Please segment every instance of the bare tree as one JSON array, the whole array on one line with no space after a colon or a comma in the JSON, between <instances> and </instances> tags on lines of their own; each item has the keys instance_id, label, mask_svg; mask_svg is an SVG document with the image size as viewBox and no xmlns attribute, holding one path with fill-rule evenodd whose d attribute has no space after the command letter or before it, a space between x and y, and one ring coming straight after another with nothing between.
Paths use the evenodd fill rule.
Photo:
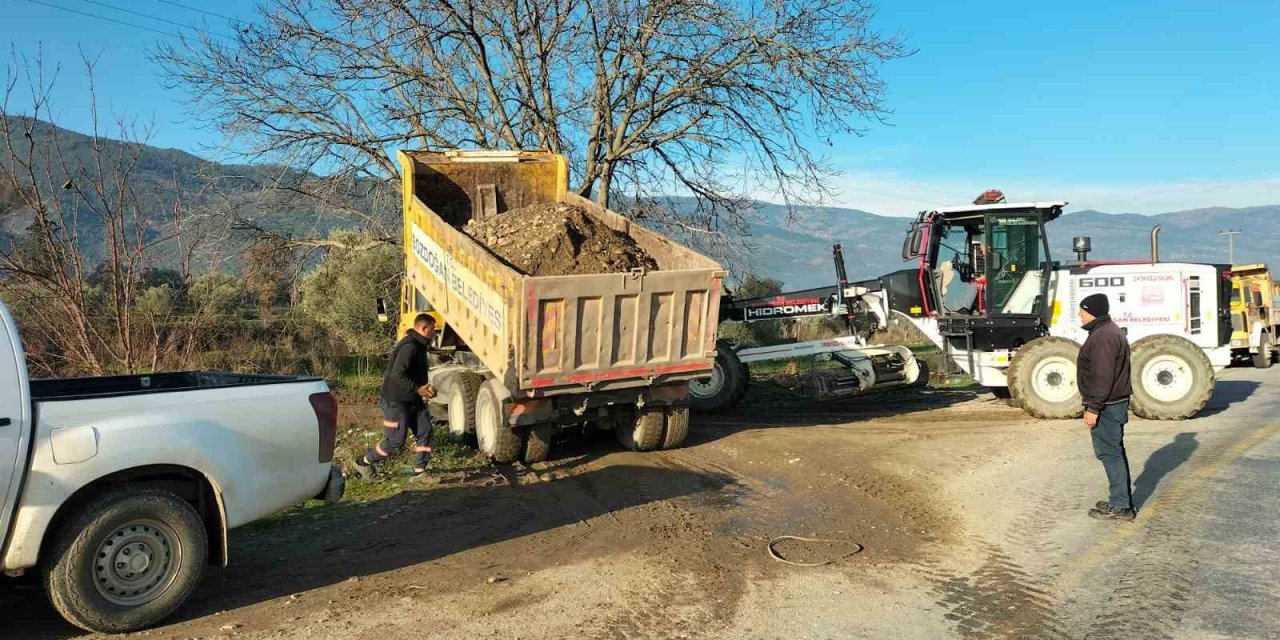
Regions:
<instances>
[{"instance_id":1,"label":"bare tree","mask_svg":"<svg viewBox=\"0 0 1280 640\"><path fill-rule=\"evenodd\" d=\"M899 38L878 33L871 25L873 10L866 0L408 0L266 0L257 19L238 25L234 42L211 36L162 46L154 53L174 83L191 88L195 102L254 158L306 158L305 166L332 175L385 178L397 172L388 151L394 147L546 149L570 156L575 190L604 204L621 193L638 213L698 233L734 232L742 224L746 197L753 193L774 193L789 205L814 203L827 195L830 175L815 147L834 133L856 133L885 115L880 64L908 54ZM697 208L652 207L654 195L694 195Z\"/></svg>"},{"instance_id":2,"label":"bare tree","mask_svg":"<svg viewBox=\"0 0 1280 640\"><path fill-rule=\"evenodd\" d=\"M149 130L122 118L111 125L116 141L106 138L98 114L93 83L93 61L85 59L89 80L88 99L93 129L87 148L68 145L52 122L50 97L57 72L47 75L42 63L14 55L9 65L0 121L4 147L0 154L0 180L5 202L0 205L0 292L27 320L22 329L48 350L32 359L44 373L99 373L155 367L168 346L176 291L150 293L143 313L138 303L156 274L162 248L175 252L184 273L175 275L179 281L188 277L192 255L199 245L198 239L184 236L184 226L190 221L181 199L165 205L144 198L137 190L135 175ZM29 112L16 116L19 101L28 104ZM21 86L30 94L19 96Z\"/></svg>"}]
</instances>

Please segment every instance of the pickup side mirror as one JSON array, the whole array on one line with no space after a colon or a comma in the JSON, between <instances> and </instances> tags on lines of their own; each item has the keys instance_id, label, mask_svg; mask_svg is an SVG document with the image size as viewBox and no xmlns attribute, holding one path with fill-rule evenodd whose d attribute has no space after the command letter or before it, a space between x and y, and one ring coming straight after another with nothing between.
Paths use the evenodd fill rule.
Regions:
<instances>
[{"instance_id":1,"label":"pickup side mirror","mask_svg":"<svg viewBox=\"0 0 1280 640\"><path fill-rule=\"evenodd\" d=\"M376 308L377 318L379 322L384 323L388 322L389 319L386 307L386 300L380 297L376 299Z\"/></svg>"}]
</instances>

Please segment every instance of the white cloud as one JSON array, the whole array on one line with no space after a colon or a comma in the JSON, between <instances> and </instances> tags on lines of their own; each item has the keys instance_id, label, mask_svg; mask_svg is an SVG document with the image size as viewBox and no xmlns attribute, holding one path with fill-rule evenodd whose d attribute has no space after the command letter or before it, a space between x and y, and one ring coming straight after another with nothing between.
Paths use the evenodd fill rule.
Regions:
<instances>
[{"instance_id":1,"label":"white cloud","mask_svg":"<svg viewBox=\"0 0 1280 640\"><path fill-rule=\"evenodd\" d=\"M932 207L966 204L987 188L1000 188L1011 201L1038 201L1065 200L1070 202L1068 210L1094 209L1107 212L1153 214L1215 206L1240 207L1280 204L1280 177L1230 181L1172 181L1163 183L1107 184L1083 184L1069 185L1050 182L1010 182L987 184L977 182L916 180L893 173L847 173L835 182L837 194L832 200L831 205L855 208L883 215L911 216L920 210ZM761 200L778 201L770 193L760 193L756 196Z\"/></svg>"}]
</instances>

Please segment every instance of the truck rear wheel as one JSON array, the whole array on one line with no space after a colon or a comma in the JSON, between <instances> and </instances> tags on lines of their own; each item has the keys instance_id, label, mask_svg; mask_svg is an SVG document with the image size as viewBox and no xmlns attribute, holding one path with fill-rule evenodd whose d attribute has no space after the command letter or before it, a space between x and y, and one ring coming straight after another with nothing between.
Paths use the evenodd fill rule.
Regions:
<instances>
[{"instance_id":1,"label":"truck rear wheel","mask_svg":"<svg viewBox=\"0 0 1280 640\"><path fill-rule=\"evenodd\" d=\"M1273 362L1274 349L1271 334L1265 331L1260 334L1260 340L1258 352L1252 355L1253 364L1255 368L1263 369L1270 368Z\"/></svg>"},{"instance_id":2,"label":"truck rear wheel","mask_svg":"<svg viewBox=\"0 0 1280 640\"><path fill-rule=\"evenodd\" d=\"M640 452L652 451L659 448L663 443L666 415L663 407L637 408L634 423L630 426L623 424L615 428L615 433L620 443L629 450Z\"/></svg>"},{"instance_id":3,"label":"truck rear wheel","mask_svg":"<svg viewBox=\"0 0 1280 640\"><path fill-rule=\"evenodd\" d=\"M689 383L691 408L695 413L710 414L732 409L740 402L746 393L750 378L748 366L740 360L731 346L721 340L717 345L713 369L711 375L704 379L694 380Z\"/></svg>"},{"instance_id":4,"label":"truck rear wheel","mask_svg":"<svg viewBox=\"0 0 1280 640\"><path fill-rule=\"evenodd\" d=\"M555 432L555 425L548 423L532 425L527 430L527 435L525 439L521 459L524 464L531 464L548 460L552 444L552 439Z\"/></svg>"},{"instance_id":5,"label":"truck rear wheel","mask_svg":"<svg viewBox=\"0 0 1280 640\"><path fill-rule=\"evenodd\" d=\"M447 400L449 431L456 436L464 436L469 433L476 433L476 402L480 387L484 382L483 376L474 372L464 371L456 374L454 381Z\"/></svg>"},{"instance_id":6,"label":"truck rear wheel","mask_svg":"<svg viewBox=\"0 0 1280 640\"><path fill-rule=\"evenodd\" d=\"M478 392L475 404L475 424L478 448L495 462L501 464L511 464L521 457L525 445L524 440L518 432L509 426L507 411L499 393L493 388L497 383L491 380L482 384Z\"/></svg>"},{"instance_id":7,"label":"truck rear wheel","mask_svg":"<svg viewBox=\"0 0 1280 640\"><path fill-rule=\"evenodd\" d=\"M1076 380L1076 362L1080 346L1071 340L1057 337L1041 337L1028 343L1017 350L1008 369L1008 387L1013 403L1034 417L1045 419L1067 419L1079 417L1084 412Z\"/></svg>"},{"instance_id":8,"label":"truck rear wheel","mask_svg":"<svg viewBox=\"0 0 1280 640\"><path fill-rule=\"evenodd\" d=\"M1183 337L1174 335L1152 335L1137 341L1132 347L1131 358L1132 410L1135 415L1152 420L1178 420L1192 417L1205 406L1213 392L1215 381L1212 365L1202 349Z\"/></svg>"},{"instance_id":9,"label":"truck rear wheel","mask_svg":"<svg viewBox=\"0 0 1280 640\"><path fill-rule=\"evenodd\" d=\"M662 443L660 449L667 450L677 448L682 445L687 436L689 427L689 408L684 406L678 407L673 407L666 408Z\"/></svg>"},{"instance_id":10,"label":"truck rear wheel","mask_svg":"<svg viewBox=\"0 0 1280 640\"><path fill-rule=\"evenodd\" d=\"M153 625L173 613L197 588L207 561L208 539L202 519L192 506L169 491L150 489L116 490L94 498L61 524L55 533L50 560L42 578L51 603L67 621L86 630L104 633L124 633Z\"/></svg>"}]
</instances>

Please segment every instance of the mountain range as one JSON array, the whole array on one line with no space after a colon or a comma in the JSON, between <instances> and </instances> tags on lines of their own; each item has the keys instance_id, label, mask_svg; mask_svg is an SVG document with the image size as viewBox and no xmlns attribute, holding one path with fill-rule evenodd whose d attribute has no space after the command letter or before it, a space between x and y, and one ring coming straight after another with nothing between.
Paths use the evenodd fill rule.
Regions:
<instances>
[{"instance_id":1,"label":"mountain range","mask_svg":"<svg viewBox=\"0 0 1280 640\"><path fill-rule=\"evenodd\" d=\"M790 212L782 205L760 202L755 207L748 238L726 260L738 272L750 271L760 276L782 281L788 290L828 285L835 281L831 250L835 242L843 245L850 280L864 279L902 268L901 244L911 219L840 207L809 207ZM1149 215L1088 210L1069 212L1047 226L1053 259L1072 259L1072 237L1091 236L1094 259L1144 258L1150 256L1149 239L1152 226L1161 225L1161 260L1228 262L1228 241L1218 233L1224 230L1241 230L1234 238L1236 263L1280 261L1280 205L1243 208L1204 208ZM157 215L166 215L180 195L212 203L218 199L225 214L252 217L253 208L264 202L261 187L292 172L274 165L221 165L180 150L142 147L134 173L139 191L145 194ZM267 220L278 232L312 235L346 224L314 210L314 200L289 197L288 192L268 199L276 213ZM86 158L92 142L91 137L40 122L36 139L56 140L67 158ZM368 211L376 207L375 217L393 225L398 212L388 209L383 198L368 199L376 185L352 185L350 208ZM0 232L21 233L11 216L0 222ZM299 181L315 177L293 171ZM13 124L20 117L6 116Z\"/></svg>"},{"instance_id":2,"label":"mountain range","mask_svg":"<svg viewBox=\"0 0 1280 640\"><path fill-rule=\"evenodd\" d=\"M1073 260L1072 239L1078 236L1091 237L1091 259L1140 259L1150 257L1150 234L1153 227L1160 224L1159 247L1161 261L1229 262L1228 239L1218 234L1226 229L1243 231L1233 238L1236 264L1280 261L1280 204L1243 208L1212 207L1149 215L1085 210L1069 212L1046 225L1052 259L1062 261ZM788 290L830 285L835 279L831 245L842 243L850 280L865 279L902 268L901 245L912 219L877 215L863 210L840 208L806 208L791 217L781 205L760 203L758 220L750 226L752 248L744 253L743 267L759 275L784 282Z\"/></svg>"}]
</instances>

